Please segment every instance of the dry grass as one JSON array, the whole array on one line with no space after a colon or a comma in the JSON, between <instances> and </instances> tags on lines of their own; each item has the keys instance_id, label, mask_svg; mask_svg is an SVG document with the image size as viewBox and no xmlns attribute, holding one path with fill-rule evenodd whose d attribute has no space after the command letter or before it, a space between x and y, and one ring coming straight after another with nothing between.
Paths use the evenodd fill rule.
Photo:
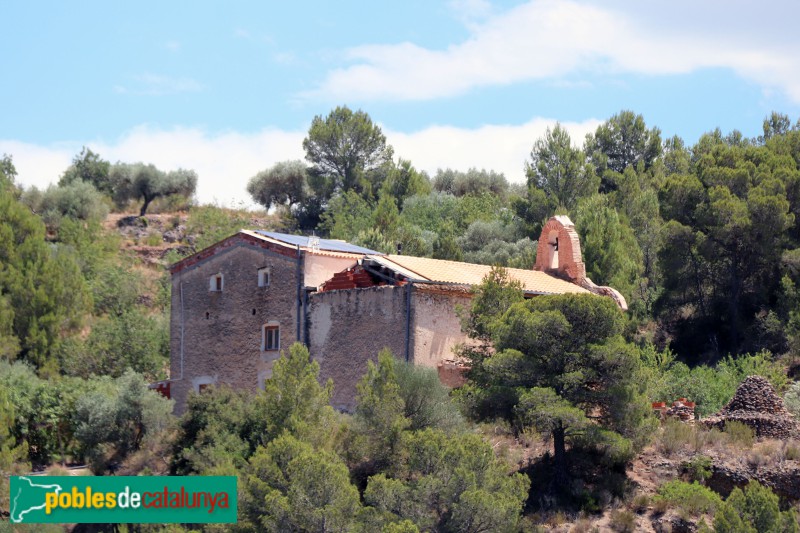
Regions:
<instances>
[{"instance_id":1,"label":"dry grass","mask_svg":"<svg viewBox=\"0 0 800 533\"><path fill-rule=\"evenodd\" d=\"M692 442L693 438L694 427L690 425L674 419L668 419L663 425L657 443L659 450L667 456L671 456Z\"/></svg>"},{"instance_id":2,"label":"dry grass","mask_svg":"<svg viewBox=\"0 0 800 533\"><path fill-rule=\"evenodd\" d=\"M621 509L611 510L610 517L610 525L613 530L620 533L633 533L636 529L636 515L627 510Z\"/></svg>"},{"instance_id":3,"label":"dry grass","mask_svg":"<svg viewBox=\"0 0 800 533\"><path fill-rule=\"evenodd\" d=\"M785 460L790 460L795 461L800 460L800 444L796 441L788 441L783 443L784 448L783 451Z\"/></svg>"},{"instance_id":4,"label":"dry grass","mask_svg":"<svg viewBox=\"0 0 800 533\"><path fill-rule=\"evenodd\" d=\"M647 509L650 503L650 497L646 494L642 493L638 493L632 500L630 506L631 510L639 514L644 513Z\"/></svg>"},{"instance_id":5,"label":"dry grass","mask_svg":"<svg viewBox=\"0 0 800 533\"><path fill-rule=\"evenodd\" d=\"M576 522L570 530L570 533L593 533L599 531L599 530L589 519L585 518L581 518Z\"/></svg>"},{"instance_id":6,"label":"dry grass","mask_svg":"<svg viewBox=\"0 0 800 533\"><path fill-rule=\"evenodd\" d=\"M755 433L752 428L741 422L735 421L727 421L725 425L724 432L728 437L730 443L739 448L750 449L753 445L755 441Z\"/></svg>"}]
</instances>

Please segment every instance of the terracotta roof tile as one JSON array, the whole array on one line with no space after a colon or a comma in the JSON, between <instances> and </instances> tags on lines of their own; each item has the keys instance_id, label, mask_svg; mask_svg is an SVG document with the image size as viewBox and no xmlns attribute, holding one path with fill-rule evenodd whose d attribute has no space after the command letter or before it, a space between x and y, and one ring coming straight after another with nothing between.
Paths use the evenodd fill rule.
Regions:
<instances>
[{"instance_id":1,"label":"terracotta roof tile","mask_svg":"<svg viewBox=\"0 0 800 533\"><path fill-rule=\"evenodd\" d=\"M389 255L382 258L384 264L391 262L418 275L420 279L434 282L473 285L478 285L491 270L492 266L401 255ZM521 282L524 290L528 292L546 294L581 293L590 293L585 289L572 283L560 279L539 271L511 268L507 268L510 277Z\"/></svg>"}]
</instances>

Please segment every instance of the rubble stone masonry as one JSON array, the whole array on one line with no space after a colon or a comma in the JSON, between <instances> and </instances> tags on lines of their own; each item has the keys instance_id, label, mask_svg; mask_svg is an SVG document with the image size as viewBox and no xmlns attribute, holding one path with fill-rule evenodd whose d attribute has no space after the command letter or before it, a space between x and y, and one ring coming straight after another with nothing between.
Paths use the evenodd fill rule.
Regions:
<instances>
[{"instance_id":1,"label":"rubble stone masonry","mask_svg":"<svg viewBox=\"0 0 800 533\"><path fill-rule=\"evenodd\" d=\"M176 415L184 412L189 390L197 392L206 384L226 383L238 389L256 390L271 373L272 365L279 355L278 350L262 351L263 325L270 323L280 327L280 349L287 349L297 338L297 260L292 250L275 251L263 246L257 246L245 239L234 239L224 241L224 253L214 253L173 271L170 332L171 338L171 393L176 402ZM269 268L269 285L259 288L258 269ZM222 275L221 290L217 290L213 276Z\"/></svg>"},{"instance_id":2,"label":"rubble stone masonry","mask_svg":"<svg viewBox=\"0 0 800 533\"><path fill-rule=\"evenodd\" d=\"M336 408L350 411L355 407L356 386L366 372L368 360L377 361L378 351L387 346L399 359L405 359L406 307L406 286L378 286L356 290L334 290L310 294L308 307L309 345L312 358L320 363L320 382L325 383L330 377L334 382L334 395L331 403Z\"/></svg>"}]
</instances>

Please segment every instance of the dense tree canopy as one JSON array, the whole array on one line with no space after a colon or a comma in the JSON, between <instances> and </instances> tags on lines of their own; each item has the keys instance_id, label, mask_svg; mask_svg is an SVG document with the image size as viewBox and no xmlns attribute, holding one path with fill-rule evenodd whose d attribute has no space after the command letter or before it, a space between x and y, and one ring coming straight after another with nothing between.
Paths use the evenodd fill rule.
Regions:
<instances>
[{"instance_id":1,"label":"dense tree canopy","mask_svg":"<svg viewBox=\"0 0 800 533\"><path fill-rule=\"evenodd\" d=\"M682 337L716 352L741 351L745 346L745 331L759 310L767 305L771 294L775 294L779 278L776 274L780 264L781 251L787 247L787 233L796 223L787 194L787 185L791 187L800 177L800 172L794 160L773 154L765 147L734 145L713 136L706 136L698 143L696 175L669 175L659 196L668 222L664 228L660 257L663 264L665 291L660 301L661 308L676 330L683 329ZM679 307L691 303L698 311L687 320L677 316Z\"/></svg>"},{"instance_id":2,"label":"dense tree canopy","mask_svg":"<svg viewBox=\"0 0 800 533\"><path fill-rule=\"evenodd\" d=\"M650 168L661 155L663 151L659 128L648 129L642 116L626 110L615 115L598 127L594 134L587 135L584 150L589 160L596 168L598 175L602 178L601 187L601 192L608 192L617 188L612 177L606 175L606 170L621 174L630 166L635 168L642 164L645 170Z\"/></svg>"},{"instance_id":3,"label":"dense tree canopy","mask_svg":"<svg viewBox=\"0 0 800 533\"><path fill-rule=\"evenodd\" d=\"M583 150L573 147L569 134L557 122L553 129L548 128L544 137L536 141L531 152L531 161L526 164L526 173L529 187L534 186L544 191L553 209L557 207L573 208L581 197L588 196L596 192L599 184L592 168L588 165Z\"/></svg>"},{"instance_id":4,"label":"dense tree canopy","mask_svg":"<svg viewBox=\"0 0 800 533\"><path fill-rule=\"evenodd\" d=\"M505 416L523 427L531 427L554 439L556 473L563 482L566 476L566 442L571 440L572 446L602 447L612 461L628 460L632 445L642 446L652 426L652 420L648 420L644 383L636 378L640 371L638 350L621 338L625 318L612 300L591 295L564 295L520 301L522 296L513 297L514 287L504 283L504 275L500 270L494 277L486 280L473 303L472 315L483 316L481 309L492 308L489 319L472 319L472 336L490 341L493 350L470 349L466 353L474 364L470 374L474 386L466 389L475 412Z\"/></svg>"},{"instance_id":5,"label":"dense tree canopy","mask_svg":"<svg viewBox=\"0 0 800 533\"><path fill-rule=\"evenodd\" d=\"M304 144L308 161L280 161L252 178L248 187L253 199L271 211L258 219L276 230L312 232L382 251L531 269L542 224L553 214L567 214L576 223L588 277L623 291L631 309L622 315L609 298L585 295L525 297L499 268L476 289L462 320L471 340L459 353L471 359L467 384L452 392L440 384L436 370L405 364L385 350L364 371L354 413L337 413L329 406L333 384L319 382L319 366L300 343L293 345L275 362L271 377L256 394L218 386L190 396L185 416L177 420L170 403L146 388L148 382L165 377L168 353L169 276L127 250L160 251L177 238L168 260L199 250L254 222L253 212L209 206L139 220L136 227L111 228L104 214L141 201L140 215L180 199L154 200L162 195L193 194L197 178L192 171L165 172L147 164L111 164L85 147L55 185L43 190L21 186L11 156L0 158L0 471L4 476L58 463L88 461L94 473L237 475L240 481L239 530L458 531L518 531L532 527L533 509L546 513L557 485L584 511L595 512L612 498L627 499L624 462L646 442L656 421L647 402L689 397L702 417L720 410L747 375L764 375L795 413L800 395L791 373L800 348L800 123L778 112L766 117L758 137L712 129L690 146L677 136L665 139L639 115L623 110L598 127L578 149L558 123L531 144L526 184L514 184L493 170L439 169L431 180L408 159L396 159L383 134L366 113L341 107L314 119ZM797 531L796 517L780 510L776 496L755 484L716 501L716 531ZM700 432L691 435L693 449L727 437ZM530 458L539 434L555 452ZM667 425L655 447L666 449L674 427ZM659 490L659 497L677 491L687 483L675 482ZM0 479L0 509L7 500L7 485ZM712 492L698 485L683 495ZM747 457L761 462L761 445ZM794 452L781 445L781 462ZM602 489L591 476L609 478Z\"/></svg>"},{"instance_id":6,"label":"dense tree canopy","mask_svg":"<svg viewBox=\"0 0 800 533\"><path fill-rule=\"evenodd\" d=\"M77 328L84 313L90 304L87 288L73 251L67 248L48 244L45 240L45 227L42 220L16 199L10 190L0 190L0 317L0 346L5 356L12 359L18 356L40 366L50 361L63 332Z\"/></svg>"},{"instance_id":7,"label":"dense tree canopy","mask_svg":"<svg viewBox=\"0 0 800 533\"><path fill-rule=\"evenodd\" d=\"M77 181L81 181L89 183L94 186L97 190L109 195L113 194L113 185L110 180L110 175L111 165L108 161L104 160L96 153L84 146L80 153L73 158L72 165L64 172L59 181L58 185L61 186L72 184Z\"/></svg>"},{"instance_id":8,"label":"dense tree canopy","mask_svg":"<svg viewBox=\"0 0 800 533\"><path fill-rule=\"evenodd\" d=\"M326 117L316 116L313 120L307 136L303 141L303 147L306 152L306 158L312 165L311 171L313 175L312 186L318 196L328 199L335 193L348 191L352 189L368 198L376 195L387 169L392 160L393 151L379 127L373 123L369 115L361 110L354 112L346 106L339 106Z\"/></svg>"}]
</instances>

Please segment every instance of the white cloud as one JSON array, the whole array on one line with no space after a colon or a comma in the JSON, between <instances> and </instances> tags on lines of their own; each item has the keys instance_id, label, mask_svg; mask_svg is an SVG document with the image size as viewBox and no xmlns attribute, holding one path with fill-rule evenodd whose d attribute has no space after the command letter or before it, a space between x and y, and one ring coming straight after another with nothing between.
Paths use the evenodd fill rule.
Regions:
<instances>
[{"instance_id":1,"label":"white cloud","mask_svg":"<svg viewBox=\"0 0 800 533\"><path fill-rule=\"evenodd\" d=\"M475 22L486 18L492 13L493 9L491 3L487 0L450 0L447 5L454 13L456 17L469 27L474 27Z\"/></svg>"},{"instance_id":2,"label":"white cloud","mask_svg":"<svg viewBox=\"0 0 800 533\"><path fill-rule=\"evenodd\" d=\"M434 126L408 134L384 130L397 155L412 162L418 170L426 170L432 178L438 168L451 168L464 171L471 167L502 172L509 181L516 183L525 182L524 163L529 157L533 143L545 134L547 128L555 125L556 119L535 118L521 125L487 125L474 129L457 128L449 126ZM602 121L591 119L580 123L570 122L561 124L569 133L575 145L582 146L586 134L594 131Z\"/></svg>"},{"instance_id":3,"label":"white cloud","mask_svg":"<svg viewBox=\"0 0 800 533\"><path fill-rule=\"evenodd\" d=\"M194 128L157 129L140 125L115 142L71 142L48 147L8 140L0 140L0 153L10 153L18 172L17 181L27 186L34 185L40 188L55 183L84 144L107 160L152 163L164 171L182 168L195 169L199 177L197 196L202 203L215 202L229 207L243 203L252 207L246 189L247 180L258 172L282 160L303 159L302 140L307 132L268 129L252 133L228 132L213 134ZM547 127L554 124L555 120L536 118L522 125L487 125L474 129L434 126L412 133L400 133L383 128L389 142L394 146L396 155L410 160L419 169L433 175L438 168L451 168L463 170L473 167L490 169L505 173L509 181L524 182L523 165L535 140L543 135ZM563 123L577 145L582 144L585 134L595 130L600 121L590 120L582 123Z\"/></svg>"},{"instance_id":4,"label":"white cloud","mask_svg":"<svg viewBox=\"0 0 800 533\"><path fill-rule=\"evenodd\" d=\"M440 50L429 49L410 42L385 45L363 45L346 50L346 58L355 64L330 71L318 89L303 95L312 98L355 99L423 100L457 95L476 87L509 84L523 81L555 78L574 72L615 74L638 73L657 75L684 74L703 68L727 68L760 85L778 88L800 103L800 48L796 39L787 43L785 37L775 36L773 31L754 32L746 31L758 7L740 3L728 9L727 5L715 4L717 9L695 9L685 2L638 5L626 10L603 7L575 1L533 0L475 24L466 24L471 33L469 39ZM786 18L797 18L797 8L782 3L785 13L774 13L780 19L776 23L784 27ZM479 7L483 2L462 0L457 5Z\"/></svg>"},{"instance_id":5,"label":"white cloud","mask_svg":"<svg viewBox=\"0 0 800 533\"><path fill-rule=\"evenodd\" d=\"M80 145L69 143L64 143L54 146L43 146L11 140L0 140L0 154L6 154L10 155L17 171L16 181L27 186L35 186L41 189L57 182L63 172L71 163L72 158L80 151Z\"/></svg>"}]
</instances>

